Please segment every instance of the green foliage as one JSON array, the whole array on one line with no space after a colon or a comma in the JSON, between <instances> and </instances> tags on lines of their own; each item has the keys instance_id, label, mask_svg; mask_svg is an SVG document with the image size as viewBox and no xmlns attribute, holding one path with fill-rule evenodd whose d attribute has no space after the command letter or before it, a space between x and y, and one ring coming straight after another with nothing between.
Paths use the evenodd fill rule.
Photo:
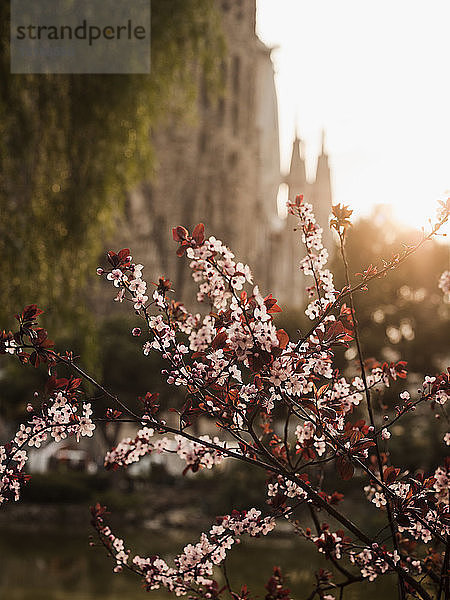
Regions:
<instances>
[{"instance_id":1,"label":"green foliage","mask_svg":"<svg viewBox=\"0 0 450 600\"><path fill-rule=\"evenodd\" d=\"M85 329L91 328L85 307L76 309L86 303L83 286L93 269L104 242L122 208L125 191L144 178L150 177L154 160L150 131L172 113L191 115L200 77L204 77L210 88L217 89L219 78L218 62L222 54L223 44L217 12L211 0L152 0L152 74L145 75L11 75L9 64L9 2L0 5L0 203L0 247L3 275L0 291L0 319L3 326L9 326L12 314L27 303L38 303L45 307L48 321L73 325L83 321Z\"/></svg>"}]
</instances>

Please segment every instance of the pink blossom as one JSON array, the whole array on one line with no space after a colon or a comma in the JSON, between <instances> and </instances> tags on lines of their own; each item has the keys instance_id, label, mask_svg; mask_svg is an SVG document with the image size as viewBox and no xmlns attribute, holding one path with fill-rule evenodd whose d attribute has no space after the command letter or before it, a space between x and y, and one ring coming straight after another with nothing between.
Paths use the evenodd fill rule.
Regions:
<instances>
[{"instance_id":1,"label":"pink blossom","mask_svg":"<svg viewBox=\"0 0 450 600\"><path fill-rule=\"evenodd\" d=\"M145 305L148 300L148 296L140 294L137 295L137 296L133 298L134 306L135 310L141 310Z\"/></svg>"},{"instance_id":2,"label":"pink blossom","mask_svg":"<svg viewBox=\"0 0 450 600\"><path fill-rule=\"evenodd\" d=\"M115 287L119 287L120 283L127 280L127 278L120 269L114 269L107 275L107 279L113 281L113 283Z\"/></svg>"}]
</instances>

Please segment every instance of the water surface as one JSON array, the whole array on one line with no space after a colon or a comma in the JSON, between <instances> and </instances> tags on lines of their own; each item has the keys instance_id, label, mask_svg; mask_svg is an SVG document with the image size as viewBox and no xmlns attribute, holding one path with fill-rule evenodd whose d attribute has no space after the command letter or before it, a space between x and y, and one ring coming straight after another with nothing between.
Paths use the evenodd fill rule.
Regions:
<instances>
[{"instance_id":1,"label":"water surface","mask_svg":"<svg viewBox=\"0 0 450 600\"><path fill-rule=\"evenodd\" d=\"M92 532L87 524L74 530L59 525L42 531L13 530L7 527L0 531L0 597L10 600L142 600L146 598L160 600L171 597L162 591L146 593L142 588L139 578L130 573L114 574L112 570L113 564L101 547L89 547L89 536ZM261 598L265 596L264 584L270 575L273 565L280 565L287 576L294 598L301 600L307 599L314 585L314 571L321 567L329 569L329 563L320 557L306 541L286 536L273 536L245 541L230 552L226 567L231 581L237 590L244 581L253 593ZM161 532L148 531L141 527L128 528L124 535L128 546L141 555L161 554L166 560L179 552L186 543L196 541L199 533L177 529ZM366 583L347 588L343 600L392 600L397 599L395 578L389 577L372 584Z\"/></svg>"}]
</instances>

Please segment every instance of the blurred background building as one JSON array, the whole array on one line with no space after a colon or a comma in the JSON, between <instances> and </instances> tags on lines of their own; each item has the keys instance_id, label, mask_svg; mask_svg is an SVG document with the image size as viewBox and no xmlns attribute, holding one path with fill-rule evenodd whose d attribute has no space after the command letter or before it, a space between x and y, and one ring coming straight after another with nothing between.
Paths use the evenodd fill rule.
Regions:
<instances>
[{"instance_id":1,"label":"blurred background building","mask_svg":"<svg viewBox=\"0 0 450 600\"><path fill-rule=\"evenodd\" d=\"M308 201L312 202L321 225L327 232L331 201L330 169L323 145L314 182L307 181L301 141L296 137L293 145L290 171L284 178L280 173L278 110L271 50L260 41L255 32L256 18L256 0L218 0L226 46L222 64L223 89L216 98L209 94L202 76L198 77L199 92L196 114L190 122L172 117L168 123L151 131L157 162L156 173L150 180L144 181L129 194L125 225L121 229L126 232L123 244L132 248L134 257L145 265L147 278L163 274L174 282L178 298L193 298L189 268L175 256L175 247L170 235L171 226L182 224L190 228L204 221L208 235L214 235L224 241L240 259L248 263L263 291L272 293L283 303L292 306L302 306L305 298L305 284L297 265L303 254L299 233L293 232L294 221L278 214L277 197L281 182L287 184L290 197L303 193Z\"/></svg>"}]
</instances>

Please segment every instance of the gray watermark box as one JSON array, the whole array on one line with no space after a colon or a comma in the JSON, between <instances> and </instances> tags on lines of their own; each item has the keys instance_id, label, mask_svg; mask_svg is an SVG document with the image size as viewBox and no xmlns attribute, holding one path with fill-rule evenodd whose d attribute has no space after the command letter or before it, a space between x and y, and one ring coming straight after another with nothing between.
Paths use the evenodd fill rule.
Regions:
<instances>
[{"instance_id":1,"label":"gray watermark box","mask_svg":"<svg viewBox=\"0 0 450 600\"><path fill-rule=\"evenodd\" d=\"M64 73L129 74L150 73L150 0L11 0L11 73Z\"/></svg>"}]
</instances>

